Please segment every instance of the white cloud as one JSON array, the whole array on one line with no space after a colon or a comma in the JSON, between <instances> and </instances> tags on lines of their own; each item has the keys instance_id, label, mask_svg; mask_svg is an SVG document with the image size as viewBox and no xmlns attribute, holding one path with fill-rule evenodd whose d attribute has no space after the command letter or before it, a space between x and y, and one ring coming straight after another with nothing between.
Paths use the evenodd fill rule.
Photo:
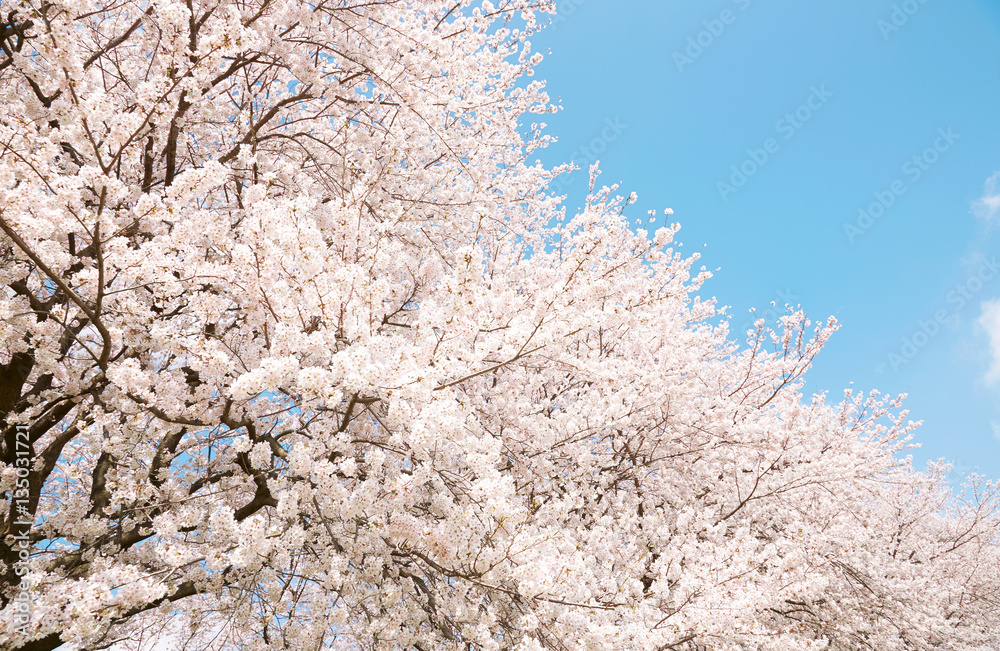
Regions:
<instances>
[{"instance_id":1,"label":"white cloud","mask_svg":"<svg viewBox=\"0 0 1000 651\"><path fill-rule=\"evenodd\" d=\"M986 222L1000 221L1000 172L997 172L985 182L985 195L973 203L972 212L979 218Z\"/></svg>"},{"instance_id":2,"label":"white cloud","mask_svg":"<svg viewBox=\"0 0 1000 651\"><path fill-rule=\"evenodd\" d=\"M991 425L993 430L994 437L1000 442L1000 422L991 421Z\"/></svg>"},{"instance_id":3,"label":"white cloud","mask_svg":"<svg viewBox=\"0 0 1000 651\"><path fill-rule=\"evenodd\" d=\"M1000 380L1000 299L989 301L983 301L982 306L982 313L977 323L985 330L989 338L989 347L992 360L986 378L988 384Z\"/></svg>"}]
</instances>

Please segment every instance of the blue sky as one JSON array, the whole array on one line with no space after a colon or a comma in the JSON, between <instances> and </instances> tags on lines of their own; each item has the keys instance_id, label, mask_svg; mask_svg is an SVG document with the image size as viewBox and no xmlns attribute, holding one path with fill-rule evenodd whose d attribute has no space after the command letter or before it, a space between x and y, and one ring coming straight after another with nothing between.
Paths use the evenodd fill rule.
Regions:
<instances>
[{"instance_id":1,"label":"blue sky","mask_svg":"<svg viewBox=\"0 0 1000 651\"><path fill-rule=\"evenodd\" d=\"M806 390L840 396L844 387L907 394L911 418L925 421L914 437L923 446L912 453L918 462L946 456L960 469L1000 478L1000 262L1000 157L1000 0L842 0L836 3L776 3L759 0L616 0L557 0L561 15L532 44L547 55L537 72L564 109L547 121L558 142L539 155L550 166L573 158L583 169L599 158L603 183L621 182L621 193L638 192L637 216L671 207L686 251L699 251L714 276L701 293L732 307L734 326L745 326L751 306L764 313L771 303L800 305L815 321L834 314L842 325L810 372ZM571 206L580 205L587 184L584 170L562 186Z\"/></svg>"}]
</instances>

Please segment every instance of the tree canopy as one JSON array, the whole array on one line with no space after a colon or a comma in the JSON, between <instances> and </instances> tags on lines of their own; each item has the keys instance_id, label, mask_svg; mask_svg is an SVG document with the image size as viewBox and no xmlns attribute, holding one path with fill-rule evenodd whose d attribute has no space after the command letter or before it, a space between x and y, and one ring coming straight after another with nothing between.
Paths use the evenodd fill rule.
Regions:
<instances>
[{"instance_id":1,"label":"tree canopy","mask_svg":"<svg viewBox=\"0 0 1000 651\"><path fill-rule=\"evenodd\" d=\"M435 649L964 650L1000 648L997 486L974 477L956 494L946 484L944 462L918 471L903 454L913 428L898 400L848 391L841 402L802 395L802 375L837 325L790 311L774 326L733 334L720 307L696 295L709 274L675 248L676 224L649 232L629 222L629 200L592 178L585 207L570 213L548 186L560 173L531 159L549 140L543 118L554 109L531 69L541 60L529 42L553 8L546 1L333 0L9 0L0 19L0 513L0 647L34 651L66 649Z\"/></svg>"}]
</instances>

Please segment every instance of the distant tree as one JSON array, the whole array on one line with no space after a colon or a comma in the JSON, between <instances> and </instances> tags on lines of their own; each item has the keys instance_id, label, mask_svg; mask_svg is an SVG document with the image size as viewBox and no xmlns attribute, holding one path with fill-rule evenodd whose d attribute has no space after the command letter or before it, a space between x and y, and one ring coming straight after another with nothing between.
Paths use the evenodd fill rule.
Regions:
<instances>
[{"instance_id":1,"label":"distant tree","mask_svg":"<svg viewBox=\"0 0 1000 651\"><path fill-rule=\"evenodd\" d=\"M677 228L631 229L615 189L592 186L585 208L570 217L546 188L558 172L527 160L546 141L540 116L551 111L542 84L525 80L540 57L529 49L542 1L290 0L4 0L0 33L0 375L0 533L0 648L237 649L712 649L1000 649L997 487L973 480L964 495L950 495L941 463L922 473L897 458L912 427L896 402L850 394L838 405L800 395L802 375L835 327L832 320L814 329L800 312L786 315L775 333L759 324L737 345L713 302L693 297L708 275L670 247Z\"/></svg>"}]
</instances>

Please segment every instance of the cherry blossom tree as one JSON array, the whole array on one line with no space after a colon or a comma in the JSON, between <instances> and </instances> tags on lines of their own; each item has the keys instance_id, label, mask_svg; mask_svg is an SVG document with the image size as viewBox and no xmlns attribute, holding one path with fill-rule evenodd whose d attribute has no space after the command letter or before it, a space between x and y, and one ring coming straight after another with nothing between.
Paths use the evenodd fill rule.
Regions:
<instances>
[{"instance_id":1,"label":"cherry blossom tree","mask_svg":"<svg viewBox=\"0 0 1000 651\"><path fill-rule=\"evenodd\" d=\"M323 0L8 0L0 8L0 425L0 646L6 649L437 649L795 650L1000 649L1000 570L997 485L974 478L952 495L943 462L920 471L903 456L912 427L898 400L848 393L840 403L802 396L802 376L836 326L790 311L775 327L730 334L724 310L696 295L709 275L674 246L675 225L648 232L628 222L629 201L595 182L583 209L571 215L546 188L565 168L547 169L531 158L548 141L542 117L554 109L531 71L540 59L528 42L553 9L542 0Z\"/></svg>"}]
</instances>

